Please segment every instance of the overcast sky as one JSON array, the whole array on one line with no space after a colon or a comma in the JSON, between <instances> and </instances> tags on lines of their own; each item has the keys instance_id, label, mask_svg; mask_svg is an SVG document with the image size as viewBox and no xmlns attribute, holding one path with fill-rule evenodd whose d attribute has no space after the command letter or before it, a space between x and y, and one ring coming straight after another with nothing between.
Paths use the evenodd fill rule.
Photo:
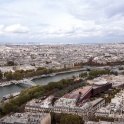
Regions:
<instances>
[{"instance_id":1,"label":"overcast sky","mask_svg":"<svg viewBox=\"0 0 124 124\"><path fill-rule=\"evenodd\" d=\"M84 43L91 42L89 43L100 42L124 42L124 0L0 0L0 42L33 42L50 43L54 42L63 43Z\"/></svg>"}]
</instances>

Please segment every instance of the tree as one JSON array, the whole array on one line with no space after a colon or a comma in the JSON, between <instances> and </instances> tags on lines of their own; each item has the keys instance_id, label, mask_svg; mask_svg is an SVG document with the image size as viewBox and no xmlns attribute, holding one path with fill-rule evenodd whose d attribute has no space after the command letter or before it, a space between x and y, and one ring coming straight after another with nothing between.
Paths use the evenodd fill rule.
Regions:
<instances>
[{"instance_id":1,"label":"tree","mask_svg":"<svg viewBox=\"0 0 124 124\"><path fill-rule=\"evenodd\" d=\"M90 80L94 79L94 76L90 75L86 78L88 78Z\"/></svg>"},{"instance_id":2,"label":"tree","mask_svg":"<svg viewBox=\"0 0 124 124\"><path fill-rule=\"evenodd\" d=\"M5 103L2 108L2 111L6 114L11 113L9 112L13 112L13 109L15 105L10 102L11 103Z\"/></svg>"},{"instance_id":3,"label":"tree","mask_svg":"<svg viewBox=\"0 0 124 124\"><path fill-rule=\"evenodd\" d=\"M124 70L124 67L119 67L119 70Z\"/></svg>"},{"instance_id":4,"label":"tree","mask_svg":"<svg viewBox=\"0 0 124 124\"><path fill-rule=\"evenodd\" d=\"M14 61L8 61L7 64L9 66L14 66L15 65Z\"/></svg>"},{"instance_id":5,"label":"tree","mask_svg":"<svg viewBox=\"0 0 124 124\"><path fill-rule=\"evenodd\" d=\"M66 114L62 116L61 115L60 124L82 124L81 120L79 116L68 114Z\"/></svg>"},{"instance_id":6,"label":"tree","mask_svg":"<svg viewBox=\"0 0 124 124\"><path fill-rule=\"evenodd\" d=\"M13 99L15 97L12 95L9 96L9 101Z\"/></svg>"},{"instance_id":7,"label":"tree","mask_svg":"<svg viewBox=\"0 0 124 124\"><path fill-rule=\"evenodd\" d=\"M22 74L18 72L15 72L13 75L13 79L18 80L22 79Z\"/></svg>"},{"instance_id":8,"label":"tree","mask_svg":"<svg viewBox=\"0 0 124 124\"><path fill-rule=\"evenodd\" d=\"M2 79L3 75L0 69L0 81Z\"/></svg>"},{"instance_id":9,"label":"tree","mask_svg":"<svg viewBox=\"0 0 124 124\"><path fill-rule=\"evenodd\" d=\"M7 78L5 79L8 80L8 81L13 79L13 75L11 71L9 72L7 72L3 75Z\"/></svg>"},{"instance_id":10,"label":"tree","mask_svg":"<svg viewBox=\"0 0 124 124\"><path fill-rule=\"evenodd\" d=\"M1 100L0 102L3 106L4 103L4 100Z\"/></svg>"},{"instance_id":11,"label":"tree","mask_svg":"<svg viewBox=\"0 0 124 124\"><path fill-rule=\"evenodd\" d=\"M76 115L69 114L63 113L59 114L61 113L56 113L52 112L51 115L51 124L84 124L84 122L80 116Z\"/></svg>"},{"instance_id":12,"label":"tree","mask_svg":"<svg viewBox=\"0 0 124 124\"><path fill-rule=\"evenodd\" d=\"M87 77L87 72L83 72L85 73L82 73L78 76L81 77Z\"/></svg>"},{"instance_id":13,"label":"tree","mask_svg":"<svg viewBox=\"0 0 124 124\"><path fill-rule=\"evenodd\" d=\"M75 79L76 79L76 76L73 75L72 78Z\"/></svg>"},{"instance_id":14,"label":"tree","mask_svg":"<svg viewBox=\"0 0 124 124\"><path fill-rule=\"evenodd\" d=\"M116 77L118 74L118 72L114 71L111 71L110 74L114 74Z\"/></svg>"}]
</instances>

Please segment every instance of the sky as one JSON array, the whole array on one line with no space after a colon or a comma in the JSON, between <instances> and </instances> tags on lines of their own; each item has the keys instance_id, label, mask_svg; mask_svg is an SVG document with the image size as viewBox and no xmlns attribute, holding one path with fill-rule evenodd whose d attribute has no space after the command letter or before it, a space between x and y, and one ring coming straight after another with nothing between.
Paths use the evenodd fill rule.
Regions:
<instances>
[{"instance_id":1,"label":"sky","mask_svg":"<svg viewBox=\"0 0 124 124\"><path fill-rule=\"evenodd\" d=\"M38 42L41 43L95 43L99 43L124 42L124 0L0 0L0 43L20 43L18 42L29 43L27 42L34 43Z\"/></svg>"}]
</instances>

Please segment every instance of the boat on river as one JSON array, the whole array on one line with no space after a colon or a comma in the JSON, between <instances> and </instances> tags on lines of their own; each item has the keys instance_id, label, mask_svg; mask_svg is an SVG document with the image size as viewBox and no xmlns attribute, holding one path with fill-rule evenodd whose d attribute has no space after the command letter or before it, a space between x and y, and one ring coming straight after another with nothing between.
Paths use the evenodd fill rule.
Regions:
<instances>
[{"instance_id":1,"label":"boat on river","mask_svg":"<svg viewBox=\"0 0 124 124\"><path fill-rule=\"evenodd\" d=\"M56 74L57 73L54 73L50 74L50 76L55 76Z\"/></svg>"}]
</instances>

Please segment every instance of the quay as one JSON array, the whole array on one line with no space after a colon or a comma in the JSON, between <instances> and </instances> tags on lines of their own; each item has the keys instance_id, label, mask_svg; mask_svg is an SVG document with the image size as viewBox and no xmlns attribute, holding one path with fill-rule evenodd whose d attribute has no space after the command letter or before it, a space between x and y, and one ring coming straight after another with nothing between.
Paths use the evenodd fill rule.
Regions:
<instances>
[{"instance_id":1,"label":"quay","mask_svg":"<svg viewBox=\"0 0 124 124\"><path fill-rule=\"evenodd\" d=\"M67 71L57 72L56 75L61 74L74 72L81 71L86 71L88 69L84 68L81 68L83 69L75 69Z\"/></svg>"},{"instance_id":2,"label":"quay","mask_svg":"<svg viewBox=\"0 0 124 124\"><path fill-rule=\"evenodd\" d=\"M10 96L16 97L19 96L20 92L16 92L14 93L5 95L4 97L3 95L3 100L5 100L9 99Z\"/></svg>"},{"instance_id":3,"label":"quay","mask_svg":"<svg viewBox=\"0 0 124 124\"><path fill-rule=\"evenodd\" d=\"M3 87L8 86L12 84L9 80L8 82L6 82L0 83L0 87Z\"/></svg>"}]
</instances>

